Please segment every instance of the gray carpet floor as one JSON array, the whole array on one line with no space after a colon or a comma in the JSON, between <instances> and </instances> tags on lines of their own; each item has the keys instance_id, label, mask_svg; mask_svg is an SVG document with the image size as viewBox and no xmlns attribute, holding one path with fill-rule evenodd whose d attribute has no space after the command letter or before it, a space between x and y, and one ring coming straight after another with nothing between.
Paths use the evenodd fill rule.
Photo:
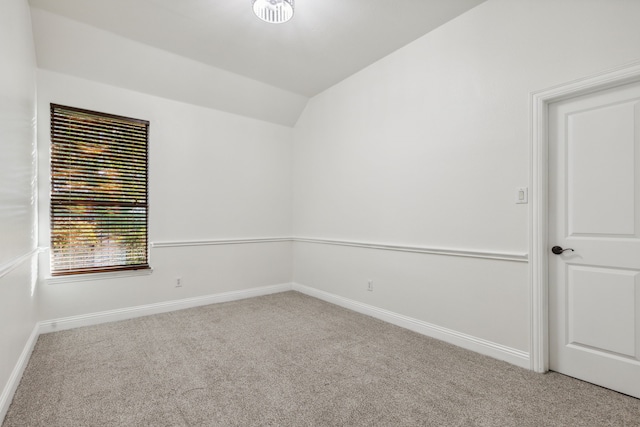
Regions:
<instances>
[{"instance_id":1,"label":"gray carpet floor","mask_svg":"<svg viewBox=\"0 0 640 427\"><path fill-rule=\"evenodd\" d=\"M295 292L277 294L49 334L41 335L2 426L433 426L640 426L640 400L555 373L539 374L426 337Z\"/></svg>"}]
</instances>

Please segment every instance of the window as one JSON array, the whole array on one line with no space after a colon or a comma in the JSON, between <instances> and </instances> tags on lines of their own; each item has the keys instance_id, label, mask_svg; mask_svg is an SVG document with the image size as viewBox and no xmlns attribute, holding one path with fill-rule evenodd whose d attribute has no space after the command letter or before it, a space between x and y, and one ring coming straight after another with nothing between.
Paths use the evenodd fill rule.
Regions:
<instances>
[{"instance_id":1,"label":"window","mask_svg":"<svg viewBox=\"0 0 640 427\"><path fill-rule=\"evenodd\" d=\"M51 103L51 276L139 269L148 269L148 132L149 122L58 105Z\"/></svg>"}]
</instances>

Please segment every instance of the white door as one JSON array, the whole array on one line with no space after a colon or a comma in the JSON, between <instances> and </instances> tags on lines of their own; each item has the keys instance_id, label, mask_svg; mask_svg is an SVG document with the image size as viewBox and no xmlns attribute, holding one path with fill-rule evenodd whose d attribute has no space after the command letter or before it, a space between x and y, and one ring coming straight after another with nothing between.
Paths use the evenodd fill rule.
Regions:
<instances>
[{"instance_id":1,"label":"white door","mask_svg":"<svg viewBox=\"0 0 640 427\"><path fill-rule=\"evenodd\" d=\"M640 83L633 83L551 104L549 110L549 300L550 369L640 398ZM551 251L553 246L572 249L555 256Z\"/></svg>"}]
</instances>

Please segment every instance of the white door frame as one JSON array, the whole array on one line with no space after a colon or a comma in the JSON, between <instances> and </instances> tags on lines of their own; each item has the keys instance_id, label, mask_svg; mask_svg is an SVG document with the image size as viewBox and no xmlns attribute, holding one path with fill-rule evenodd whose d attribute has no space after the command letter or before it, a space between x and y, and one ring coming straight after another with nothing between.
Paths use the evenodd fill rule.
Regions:
<instances>
[{"instance_id":1,"label":"white door frame","mask_svg":"<svg viewBox=\"0 0 640 427\"><path fill-rule=\"evenodd\" d=\"M548 229L548 107L550 103L633 82L640 81L640 62L634 62L593 76L581 79L530 94L531 115L530 124L530 184L532 188L529 209L529 273L530 295L530 369L536 372L546 372L549 368L548 286L548 258L549 254Z\"/></svg>"}]
</instances>

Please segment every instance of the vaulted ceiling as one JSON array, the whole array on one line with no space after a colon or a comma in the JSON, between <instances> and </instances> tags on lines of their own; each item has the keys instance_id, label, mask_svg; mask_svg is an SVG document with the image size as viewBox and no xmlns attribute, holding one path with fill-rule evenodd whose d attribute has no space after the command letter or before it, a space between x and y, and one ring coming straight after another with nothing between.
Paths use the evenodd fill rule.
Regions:
<instances>
[{"instance_id":1,"label":"vaulted ceiling","mask_svg":"<svg viewBox=\"0 0 640 427\"><path fill-rule=\"evenodd\" d=\"M295 14L292 20L283 24L266 24L253 15L250 0L29 0L32 6L118 35L157 48L306 97L313 96L479 4L485 0L295 0Z\"/></svg>"}]
</instances>

